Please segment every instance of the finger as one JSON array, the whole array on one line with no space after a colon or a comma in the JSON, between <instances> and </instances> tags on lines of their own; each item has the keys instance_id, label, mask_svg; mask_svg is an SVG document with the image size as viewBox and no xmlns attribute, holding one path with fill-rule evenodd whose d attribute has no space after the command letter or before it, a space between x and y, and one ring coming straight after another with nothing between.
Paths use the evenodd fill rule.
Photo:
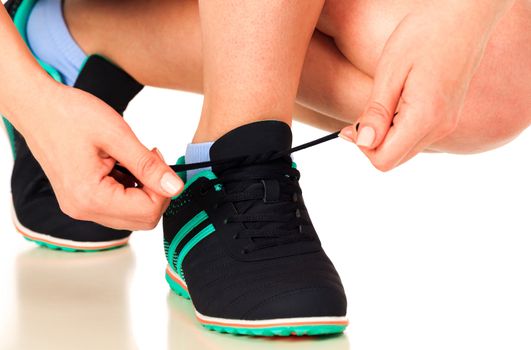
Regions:
<instances>
[{"instance_id":1,"label":"finger","mask_svg":"<svg viewBox=\"0 0 531 350\"><path fill-rule=\"evenodd\" d=\"M160 210L160 215L161 215L165 212L169 205L171 201L171 198L164 197L160 196L148 188L146 186L143 190L145 191L147 195L151 197L157 205Z\"/></svg>"},{"instance_id":2,"label":"finger","mask_svg":"<svg viewBox=\"0 0 531 350\"><path fill-rule=\"evenodd\" d=\"M157 225L165 203L154 203L148 195L143 191L137 188L126 188L111 177L109 176L104 178L98 186L92 189L91 195L86 197L75 206L68 207L68 210L61 208L65 213L75 219L79 220L92 221L110 228L119 229L126 229L134 231L139 230L148 230L153 228Z\"/></svg>"},{"instance_id":3,"label":"finger","mask_svg":"<svg viewBox=\"0 0 531 350\"><path fill-rule=\"evenodd\" d=\"M103 140L105 151L130 171L142 184L161 196L170 197L174 196L181 192L184 186L182 181L161 158L141 144L129 127L123 127L118 139L114 137Z\"/></svg>"},{"instance_id":4,"label":"finger","mask_svg":"<svg viewBox=\"0 0 531 350\"><path fill-rule=\"evenodd\" d=\"M120 172L115 171L110 174L103 176L90 193L86 195L81 208L78 209L83 217L79 217L79 219L91 220L110 227L116 228L118 227L133 230L143 230L150 229L156 226L159 220L161 215L168 205L169 201L165 196L162 196L146 187L142 188L135 186L131 187L117 181L114 175ZM150 152L157 158L163 160L156 149Z\"/></svg>"},{"instance_id":5,"label":"finger","mask_svg":"<svg viewBox=\"0 0 531 350\"><path fill-rule=\"evenodd\" d=\"M169 205L171 201L171 199L164 197L159 196L159 195L147 187L144 187L144 191L151 197L154 202L158 203L161 210L160 214L162 215L165 212ZM163 161L165 162L163 156L157 148L155 148L151 151L153 152Z\"/></svg>"},{"instance_id":6,"label":"finger","mask_svg":"<svg viewBox=\"0 0 531 350\"><path fill-rule=\"evenodd\" d=\"M405 83L411 67L398 61L394 57L401 57L392 53L395 51L393 47L386 47L381 57L375 73L373 88L368 102L364 110L355 127L351 126L344 128L341 133L344 137L351 138L359 146L368 149L373 149L379 146L384 139L391 125Z\"/></svg>"},{"instance_id":7,"label":"finger","mask_svg":"<svg viewBox=\"0 0 531 350\"><path fill-rule=\"evenodd\" d=\"M153 195L149 194L144 190L139 188L126 188L110 176L105 176L96 189L97 194L90 205L93 210L93 215L97 218L98 222L110 224L113 228L118 222L123 227L134 230L143 230L155 228L166 205L165 198L157 194Z\"/></svg>"},{"instance_id":8,"label":"finger","mask_svg":"<svg viewBox=\"0 0 531 350\"><path fill-rule=\"evenodd\" d=\"M374 166L381 171L388 171L399 165L402 159L408 155L417 145L422 140L428 135L429 127L422 125L423 120L420 113L408 108L403 108L397 116L393 126L389 131L383 143L377 149L371 150L363 150Z\"/></svg>"}]
</instances>

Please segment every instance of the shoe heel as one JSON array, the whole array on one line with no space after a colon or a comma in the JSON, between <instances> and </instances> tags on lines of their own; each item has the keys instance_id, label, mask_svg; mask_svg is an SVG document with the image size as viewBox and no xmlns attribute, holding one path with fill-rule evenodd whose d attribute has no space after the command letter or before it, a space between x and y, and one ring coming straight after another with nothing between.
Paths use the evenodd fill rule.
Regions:
<instances>
[{"instance_id":1,"label":"shoe heel","mask_svg":"<svg viewBox=\"0 0 531 350\"><path fill-rule=\"evenodd\" d=\"M177 283L170 277L168 273L166 273L165 277L167 282L172 290L178 295L184 298L189 300L191 299L189 293L185 290Z\"/></svg>"}]
</instances>

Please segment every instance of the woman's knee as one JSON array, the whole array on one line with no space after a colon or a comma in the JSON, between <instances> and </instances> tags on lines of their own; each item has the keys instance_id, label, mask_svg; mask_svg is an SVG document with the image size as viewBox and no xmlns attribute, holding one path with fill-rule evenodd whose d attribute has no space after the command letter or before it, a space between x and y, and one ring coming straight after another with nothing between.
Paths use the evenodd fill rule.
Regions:
<instances>
[{"instance_id":1,"label":"woman's knee","mask_svg":"<svg viewBox=\"0 0 531 350\"><path fill-rule=\"evenodd\" d=\"M444 151L462 153L470 153L486 151L508 143L516 137L531 124L531 65L531 46L527 45L531 42L531 3L517 2L514 8L502 19L493 33L486 49L484 57L471 83L468 95L465 102L460 123L456 131L433 147Z\"/></svg>"},{"instance_id":2,"label":"woman's knee","mask_svg":"<svg viewBox=\"0 0 531 350\"><path fill-rule=\"evenodd\" d=\"M471 84L462 113L462 117L457 129L450 135L433 146L433 150L457 153L471 153L484 151L498 147L512 140L531 124L531 65L531 48L528 44L531 40L531 3L522 0L503 18L492 35L484 57ZM408 0L375 2L371 0L327 0L319 25L326 34L333 36L339 49L353 64L368 75L373 76L379 57L388 38L404 16L415 9L415 1Z\"/></svg>"},{"instance_id":3,"label":"woman's knee","mask_svg":"<svg viewBox=\"0 0 531 350\"><path fill-rule=\"evenodd\" d=\"M484 108L465 108L460 122L454 132L430 147L430 150L443 152L463 154L484 152L505 145L514 139L531 124L531 104L526 107L522 104L516 105L505 104L502 106L497 106L492 110L488 111Z\"/></svg>"}]
</instances>

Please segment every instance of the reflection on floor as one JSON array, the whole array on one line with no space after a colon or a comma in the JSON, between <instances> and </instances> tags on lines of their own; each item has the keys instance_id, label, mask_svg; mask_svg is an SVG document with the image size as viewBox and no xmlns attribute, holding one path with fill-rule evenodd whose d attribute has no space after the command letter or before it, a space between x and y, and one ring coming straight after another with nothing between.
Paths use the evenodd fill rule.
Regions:
<instances>
[{"instance_id":1,"label":"reflection on floor","mask_svg":"<svg viewBox=\"0 0 531 350\"><path fill-rule=\"evenodd\" d=\"M14 349L60 349L64 348L103 349L135 349L129 323L128 292L129 278L134 267L134 256L129 246L127 248L99 253L83 253L73 254L41 248L37 248L21 253L16 260L17 288L17 313L15 342Z\"/></svg>"},{"instance_id":2,"label":"reflection on floor","mask_svg":"<svg viewBox=\"0 0 531 350\"><path fill-rule=\"evenodd\" d=\"M191 302L173 294L165 284L152 286L145 284L141 286L144 291L162 287L158 295L166 295L166 301L144 297L140 299L134 297L135 286L132 282L133 273L139 273L133 248L126 248L97 253L67 253L41 248L31 248L16 255L12 272L16 278L16 288L13 296L16 305L11 305L13 313L9 320L8 338L0 339L0 349L19 350L48 349L107 349L118 350L146 348L145 336L139 337L134 326L136 303L141 302L150 309L160 303L167 311L168 318L163 315L139 316L145 321L162 328L163 334L167 334L167 339L157 339L157 334L148 339L149 349L272 349L324 349L345 350L349 348L348 339L345 335L317 338L306 337L298 338L255 338L220 334L204 329L196 320ZM141 328L142 333L146 332L146 328ZM146 250L140 249L138 255Z\"/></svg>"}]
</instances>

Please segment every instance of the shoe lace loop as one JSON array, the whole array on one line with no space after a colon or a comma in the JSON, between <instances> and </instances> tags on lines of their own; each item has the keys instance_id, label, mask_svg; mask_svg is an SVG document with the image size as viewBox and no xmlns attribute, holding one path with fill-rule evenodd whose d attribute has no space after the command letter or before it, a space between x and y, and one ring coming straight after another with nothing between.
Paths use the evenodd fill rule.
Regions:
<instances>
[{"instance_id":1,"label":"shoe lace loop","mask_svg":"<svg viewBox=\"0 0 531 350\"><path fill-rule=\"evenodd\" d=\"M280 245L315 239L303 228L310 223L306 215L302 214L303 208L298 200L301 193L298 181L300 174L297 170L289 167L290 162L289 158L268 167L252 165L239 166L222 173L217 179L211 180L212 185L220 185L225 193L218 205L229 203L237 209L237 213L227 218L224 223L239 223L241 228L232 238L237 239L249 240L249 244L244 247L242 253L246 254L258 250Z\"/></svg>"},{"instance_id":2,"label":"shoe lace loop","mask_svg":"<svg viewBox=\"0 0 531 350\"><path fill-rule=\"evenodd\" d=\"M302 194L298 182L300 178L300 172L291 166L290 154L334 139L338 137L339 130L326 136L287 150L268 152L199 163L171 165L172 169L177 172L185 172L190 170L222 165L226 170L222 171L216 179L209 180L210 184L209 188L220 188L225 193L217 207L229 203L236 208L237 213L225 219L224 224L240 223L242 229L233 235L233 239L246 239L250 242L241 252L245 254L263 249L296 242L314 240L314 236L304 228L310 224L309 216L299 198ZM126 169L118 165L116 167L122 172L131 174ZM205 195L205 188L200 192Z\"/></svg>"},{"instance_id":3,"label":"shoe lace loop","mask_svg":"<svg viewBox=\"0 0 531 350\"><path fill-rule=\"evenodd\" d=\"M233 235L233 239L247 239L250 243L242 249L244 254L263 249L296 242L315 240L314 236L304 228L310 224L309 216L299 199L302 194L298 182L300 178L300 172L291 166L290 154L331 140L338 137L339 131L326 136L290 149L282 151L275 151L207 162L172 166L174 170L180 172L200 168L219 165L225 165L228 170L223 171L217 179L211 180L212 185L221 187L226 192L218 206L229 202L237 209L237 213L225 219L225 223L241 223L242 229Z\"/></svg>"}]
</instances>

